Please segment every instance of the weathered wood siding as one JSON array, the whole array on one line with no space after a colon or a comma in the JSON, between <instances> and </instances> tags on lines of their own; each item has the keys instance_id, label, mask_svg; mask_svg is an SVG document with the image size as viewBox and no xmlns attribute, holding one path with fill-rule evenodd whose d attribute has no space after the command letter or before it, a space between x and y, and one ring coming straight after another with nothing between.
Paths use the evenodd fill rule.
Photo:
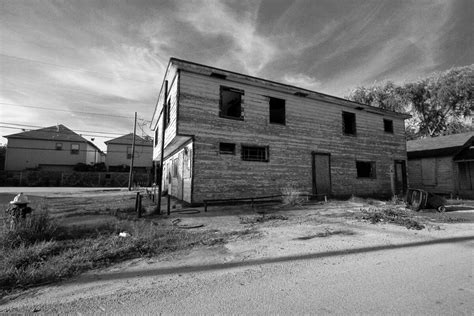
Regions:
<instances>
[{"instance_id":1,"label":"weathered wood siding","mask_svg":"<svg viewBox=\"0 0 474 316\"><path fill-rule=\"evenodd\" d=\"M165 147L168 146L177 135L177 108L178 84L177 67L171 66L165 80L168 80L168 90L166 102L170 101L170 120L165 131ZM157 103L156 113L157 121L154 130L154 137L153 160L158 161L160 160L161 150L161 146L163 117L164 115L159 116L165 101L165 90L163 85L163 89L160 94Z\"/></svg>"},{"instance_id":2,"label":"weathered wood siding","mask_svg":"<svg viewBox=\"0 0 474 316\"><path fill-rule=\"evenodd\" d=\"M426 190L433 193L441 193L448 194L457 192L455 185L455 175L453 158L450 156L448 157L438 157L428 158L412 159L408 160L408 177L409 187L413 188ZM427 170L427 168L423 168L424 163L427 166L432 166L435 170ZM423 170L430 173L423 175ZM434 174L434 181L431 181L432 174Z\"/></svg>"},{"instance_id":3,"label":"weathered wood siding","mask_svg":"<svg viewBox=\"0 0 474 316\"><path fill-rule=\"evenodd\" d=\"M255 196L280 193L282 188L288 185L293 185L300 191L312 193L312 151L331 153L331 171L332 193L336 195L349 195L390 194L390 183L389 170L393 165L395 160L406 160L406 150L403 119L355 110L350 108L245 84L181 71L180 86L178 134L194 135L194 169L193 202L200 202L204 199ZM228 119L219 117L220 85L244 90L242 106L245 121ZM269 162L259 162L243 161L241 157L241 144L269 146ZM269 124L269 96L286 100L286 125ZM357 178L356 160L376 161L376 179ZM356 113L357 136L344 136L342 130L342 111ZM219 142L236 143L236 155L219 155ZM394 133L384 133L383 118L393 120Z\"/></svg>"}]
</instances>

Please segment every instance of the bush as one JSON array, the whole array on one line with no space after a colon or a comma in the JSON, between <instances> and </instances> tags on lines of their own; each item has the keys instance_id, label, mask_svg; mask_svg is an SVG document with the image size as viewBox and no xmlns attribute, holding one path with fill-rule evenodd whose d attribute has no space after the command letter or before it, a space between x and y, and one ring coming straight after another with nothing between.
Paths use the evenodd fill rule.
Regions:
<instances>
[{"instance_id":1,"label":"bush","mask_svg":"<svg viewBox=\"0 0 474 316\"><path fill-rule=\"evenodd\" d=\"M280 190L283 196L283 204L287 205L294 206L302 204L303 200L300 196L299 192L294 184L290 184Z\"/></svg>"}]
</instances>

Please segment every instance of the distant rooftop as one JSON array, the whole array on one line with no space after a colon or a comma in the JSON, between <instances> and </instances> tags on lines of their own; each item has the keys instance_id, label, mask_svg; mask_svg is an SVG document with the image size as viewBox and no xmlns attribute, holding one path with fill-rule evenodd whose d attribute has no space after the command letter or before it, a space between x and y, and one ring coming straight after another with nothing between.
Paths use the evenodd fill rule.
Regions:
<instances>
[{"instance_id":1,"label":"distant rooftop","mask_svg":"<svg viewBox=\"0 0 474 316\"><path fill-rule=\"evenodd\" d=\"M105 142L105 144L118 144L131 145L133 141L133 133L128 133L130 134L124 135L119 137ZM135 145L148 146L153 146L153 141L144 139L141 137L137 135L135 135Z\"/></svg>"},{"instance_id":2,"label":"distant rooftop","mask_svg":"<svg viewBox=\"0 0 474 316\"><path fill-rule=\"evenodd\" d=\"M3 136L6 138L41 140L61 141L78 142L87 143L101 151L95 144L76 133L65 126L61 124L52 126L35 130L27 131L19 133Z\"/></svg>"}]
</instances>

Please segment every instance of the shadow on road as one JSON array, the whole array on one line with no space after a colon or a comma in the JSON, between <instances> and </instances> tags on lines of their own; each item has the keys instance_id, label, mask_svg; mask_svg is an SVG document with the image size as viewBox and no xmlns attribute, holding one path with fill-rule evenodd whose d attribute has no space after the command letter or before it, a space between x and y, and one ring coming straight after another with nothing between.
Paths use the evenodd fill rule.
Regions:
<instances>
[{"instance_id":1,"label":"shadow on road","mask_svg":"<svg viewBox=\"0 0 474 316\"><path fill-rule=\"evenodd\" d=\"M200 265L176 267L151 269L149 270L122 272L99 274L95 274L93 279L81 279L73 281L76 283L83 283L94 282L98 280L102 281L124 279L138 277L144 277L174 274L179 274L227 269L251 266L296 261L317 259L329 257L343 256L348 255L381 251L404 248L409 248L433 245L440 244L469 242L474 240L474 236L467 236L463 237L457 237L440 239L393 245L386 245L340 250L317 253L269 258L257 259L239 262L234 262Z\"/></svg>"}]
</instances>

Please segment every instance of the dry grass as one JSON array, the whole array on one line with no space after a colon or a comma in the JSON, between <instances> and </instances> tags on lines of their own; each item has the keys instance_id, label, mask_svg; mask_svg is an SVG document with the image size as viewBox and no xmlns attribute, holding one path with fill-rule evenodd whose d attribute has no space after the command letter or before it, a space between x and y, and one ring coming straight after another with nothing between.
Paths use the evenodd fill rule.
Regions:
<instances>
[{"instance_id":1,"label":"dry grass","mask_svg":"<svg viewBox=\"0 0 474 316\"><path fill-rule=\"evenodd\" d=\"M420 230L425 228L425 226L415 219L412 211L404 209L398 208L388 208L384 209L370 208L368 209L361 209L362 214L361 218L370 221L373 225L380 222L384 222L393 223L399 225L404 226L408 229Z\"/></svg>"},{"instance_id":2,"label":"dry grass","mask_svg":"<svg viewBox=\"0 0 474 316\"><path fill-rule=\"evenodd\" d=\"M199 245L215 245L240 235L240 233L226 234L214 231L191 231L145 221L116 220L95 225L81 226L60 226L46 215L32 217L12 230L5 226L0 235L0 251L4 254L0 258L0 296L14 290L57 281L73 276L88 270L107 266L111 264L129 259L146 256L152 256L167 252L190 248ZM129 237L119 237L119 232L129 232ZM243 236L251 232L242 232Z\"/></svg>"}]
</instances>

